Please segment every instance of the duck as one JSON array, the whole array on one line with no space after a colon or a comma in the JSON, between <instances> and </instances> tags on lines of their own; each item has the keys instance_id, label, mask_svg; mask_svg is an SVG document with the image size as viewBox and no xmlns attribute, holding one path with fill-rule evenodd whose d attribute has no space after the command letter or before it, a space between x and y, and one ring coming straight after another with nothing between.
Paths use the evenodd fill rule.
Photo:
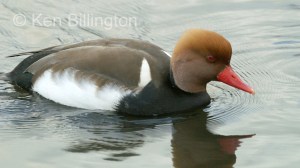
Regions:
<instances>
[{"instance_id":1,"label":"duck","mask_svg":"<svg viewBox=\"0 0 300 168\"><path fill-rule=\"evenodd\" d=\"M135 39L122 39L112 38L92 40L74 44L55 46L36 51L20 53L8 57L30 55L22 61L10 72L6 74L6 77L11 84L21 88L31 93L36 93L47 99L63 105L78 108L94 110L111 111L123 114L141 116L155 116L183 112L205 107L210 104L211 100L206 88L207 84L211 81L219 81L236 88L254 95L254 90L242 80L233 70L230 64L232 53L232 48L230 43L226 38L219 34L209 30L195 28L186 30L178 40L171 55L158 46L147 41Z\"/></svg>"}]
</instances>

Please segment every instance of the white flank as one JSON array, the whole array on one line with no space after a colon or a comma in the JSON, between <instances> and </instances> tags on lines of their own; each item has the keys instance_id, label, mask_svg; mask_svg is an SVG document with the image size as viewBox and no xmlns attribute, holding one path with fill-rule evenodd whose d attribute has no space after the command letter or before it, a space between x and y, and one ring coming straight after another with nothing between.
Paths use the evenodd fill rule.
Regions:
<instances>
[{"instance_id":1,"label":"white flank","mask_svg":"<svg viewBox=\"0 0 300 168\"><path fill-rule=\"evenodd\" d=\"M33 86L33 90L41 95L46 98L58 103L65 105L79 108L90 109L115 110L113 109L123 97L127 95L132 91L126 90L122 88L112 84L108 84L100 88L96 86L94 82L88 80L88 79L80 81L76 80L75 77L76 71L69 69L61 73L54 73L50 70L45 71L36 81Z\"/></svg>"},{"instance_id":2,"label":"white flank","mask_svg":"<svg viewBox=\"0 0 300 168\"><path fill-rule=\"evenodd\" d=\"M164 53L170 57L172 57L171 54L170 54L167 52L163 50L162 50Z\"/></svg>"},{"instance_id":3,"label":"white flank","mask_svg":"<svg viewBox=\"0 0 300 168\"><path fill-rule=\"evenodd\" d=\"M151 73L149 65L146 59L144 58L141 65L140 74L139 86L142 87L146 86L152 79L151 78Z\"/></svg>"}]
</instances>

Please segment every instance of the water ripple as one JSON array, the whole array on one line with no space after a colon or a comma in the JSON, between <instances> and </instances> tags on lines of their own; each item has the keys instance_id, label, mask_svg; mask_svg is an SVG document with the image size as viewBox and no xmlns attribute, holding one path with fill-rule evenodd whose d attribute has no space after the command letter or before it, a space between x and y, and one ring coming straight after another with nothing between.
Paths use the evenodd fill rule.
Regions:
<instances>
[{"instance_id":1,"label":"water ripple","mask_svg":"<svg viewBox=\"0 0 300 168\"><path fill-rule=\"evenodd\" d=\"M244 116L248 113L253 113L259 111L268 105L269 106L276 105L276 103L284 98L287 100L300 97L291 92L298 90L300 78L299 77L299 68L295 68L299 65L299 59L294 58L296 50L298 50L300 46L295 34L299 34L299 25L294 25L293 32L289 28L282 26L281 22L285 22L280 18L287 17L293 13L290 11L282 11L274 10L274 13L280 13L283 15L279 18L273 18L277 26L262 26L268 15L272 15L272 11L269 10L267 14L263 11L257 10L255 15L260 17L253 22L249 20L242 22L245 16L246 12L241 12L241 15L231 15L235 17L230 24L239 26L231 29L230 32L243 32L241 33L233 33L230 38L233 42L233 48L237 48L234 44L237 43L239 48L235 50L232 62L233 67L245 82L254 87L256 92L256 96L251 96L220 83L212 83L210 88L213 101L209 108L204 109L211 114L209 119L211 123L225 123L231 121L240 116ZM248 27L254 24L260 24L261 26L257 29L249 29L245 32L241 31L242 27ZM215 13L214 16L222 19L221 13ZM226 12L226 15L230 15L231 12ZM253 39L258 42L254 43L253 44ZM278 40L278 35L280 35L280 40Z\"/></svg>"}]
</instances>

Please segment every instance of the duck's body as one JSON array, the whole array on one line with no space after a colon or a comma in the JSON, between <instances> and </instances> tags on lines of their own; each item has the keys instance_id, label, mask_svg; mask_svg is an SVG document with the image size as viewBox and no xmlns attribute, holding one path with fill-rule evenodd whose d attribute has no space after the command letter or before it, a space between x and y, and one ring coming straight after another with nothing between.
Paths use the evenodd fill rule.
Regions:
<instances>
[{"instance_id":1,"label":"duck's body","mask_svg":"<svg viewBox=\"0 0 300 168\"><path fill-rule=\"evenodd\" d=\"M37 52L20 63L12 72L8 74L13 83L27 90L36 92L46 98L61 104L80 108L91 109L114 110L124 113L140 115L155 115L183 111L207 105L211 101L208 95L205 91L197 94L190 94L179 89L172 84L172 80L170 72L170 58L165 51L157 46L145 41L126 39L104 39L102 40L96 40L63 47L55 47Z\"/></svg>"},{"instance_id":2,"label":"duck's body","mask_svg":"<svg viewBox=\"0 0 300 168\"><path fill-rule=\"evenodd\" d=\"M32 55L24 60L11 72L7 75L11 82L29 91L37 92L44 97L58 103L79 108L109 110L117 111L123 113L137 115L157 115L177 112L194 109L205 106L210 103L210 98L205 89L206 83L216 78L214 74L216 75L225 68L225 64L229 63L230 57L226 58L220 57L220 64L212 64L204 61L192 50L184 49L187 45L185 40L181 40L181 44L175 48L172 60L168 54L159 47L151 43L139 40L123 39L102 39L65 46L60 46L48 48L43 50L30 53ZM224 53L231 54L231 48ZM211 34L219 38L223 38L216 34ZM215 54L211 52L207 54ZM209 66L215 65L213 68Z\"/></svg>"}]
</instances>

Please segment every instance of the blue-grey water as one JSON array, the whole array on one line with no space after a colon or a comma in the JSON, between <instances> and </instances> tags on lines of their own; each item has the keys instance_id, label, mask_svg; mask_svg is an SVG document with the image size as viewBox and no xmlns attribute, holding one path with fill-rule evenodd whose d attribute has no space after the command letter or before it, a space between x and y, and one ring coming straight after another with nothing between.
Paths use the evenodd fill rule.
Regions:
<instances>
[{"instance_id":1,"label":"blue-grey water","mask_svg":"<svg viewBox=\"0 0 300 168\"><path fill-rule=\"evenodd\" d=\"M221 33L231 42L234 49L232 65L239 75L256 90L256 95L252 96L220 83L214 82L209 84L208 89L213 101L206 109L158 118L139 118L123 116L110 112L83 110L58 105L37 95L32 95L20 90L0 79L0 168L72 168L77 167L92 168L96 167L115 168L129 167L134 168L172 168L215 168L219 167L252 168L296 168L300 166L300 28L300 0L234 0L228 1L222 0L199 1L193 0L181 1L177 0L145 1L133 0L129 1L113 0L109 1L99 0L54 0L50 1L36 0L0 0L0 72L10 72L24 57L6 58L7 55L44 48L56 45L69 44L94 39L110 37L143 39L155 43L171 53L176 41L183 31L189 28L205 28Z\"/></svg>"}]
</instances>

